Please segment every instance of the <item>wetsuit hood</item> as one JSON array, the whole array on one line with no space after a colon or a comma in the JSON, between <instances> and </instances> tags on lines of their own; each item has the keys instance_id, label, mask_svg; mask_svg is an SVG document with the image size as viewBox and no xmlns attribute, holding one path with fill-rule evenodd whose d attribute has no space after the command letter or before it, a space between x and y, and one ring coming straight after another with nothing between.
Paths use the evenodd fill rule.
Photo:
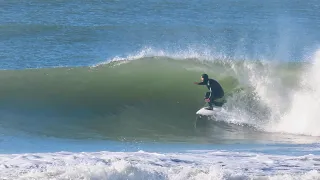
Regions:
<instances>
[{"instance_id":1,"label":"wetsuit hood","mask_svg":"<svg viewBox=\"0 0 320 180\"><path fill-rule=\"evenodd\" d=\"M208 82L208 75L206 74L202 74L201 78L202 77L203 78L203 82L206 83Z\"/></svg>"}]
</instances>

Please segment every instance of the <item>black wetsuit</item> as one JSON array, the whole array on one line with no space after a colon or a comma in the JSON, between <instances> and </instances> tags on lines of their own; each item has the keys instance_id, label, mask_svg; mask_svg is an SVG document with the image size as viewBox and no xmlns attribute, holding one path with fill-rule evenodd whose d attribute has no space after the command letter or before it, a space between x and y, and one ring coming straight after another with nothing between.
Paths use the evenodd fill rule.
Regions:
<instances>
[{"instance_id":1,"label":"black wetsuit","mask_svg":"<svg viewBox=\"0 0 320 180\"><path fill-rule=\"evenodd\" d=\"M215 101L215 100L223 97L224 96L224 92L222 87L221 86L216 80L212 79L208 79L207 81L205 80L202 82L198 83L198 85L206 85L207 87L210 91L206 93L205 97L206 99L209 98L210 100L209 105L211 108L213 104L216 105L220 106L220 104L216 102Z\"/></svg>"}]
</instances>

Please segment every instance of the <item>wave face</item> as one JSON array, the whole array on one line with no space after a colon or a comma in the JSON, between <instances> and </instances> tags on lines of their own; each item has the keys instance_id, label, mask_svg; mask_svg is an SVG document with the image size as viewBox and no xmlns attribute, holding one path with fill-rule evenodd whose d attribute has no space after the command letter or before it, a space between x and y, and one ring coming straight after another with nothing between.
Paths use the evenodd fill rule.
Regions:
<instances>
[{"instance_id":1,"label":"wave face","mask_svg":"<svg viewBox=\"0 0 320 180\"><path fill-rule=\"evenodd\" d=\"M318 68L311 63L275 62L258 60L253 61L216 58L207 59L200 57L184 57L168 56L161 54L151 56L141 55L124 58L119 58L91 67L59 68L16 70L0 71L0 84L1 112L0 124L4 129L42 135L69 138L100 138L133 139L138 140L145 139L186 141L199 140L200 137L210 141L238 138L250 139L271 138L268 134L257 136L256 132L264 132L276 129L281 132L300 133L310 135L317 135L318 131L310 124L302 130L285 129L286 123L294 118L286 115L295 112L296 95L301 91L300 78L309 68ZM224 104L222 113L215 117L215 121L207 121L195 129L194 124L200 122L194 113L204 105L203 96L207 90L205 86L197 86L192 83L199 80L202 73L207 73L210 77L219 81L225 90L226 94L226 104ZM306 115L311 113L306 110L304 123L313 122L317 114L310 118ZM313 84L316 79L304 79ZM317 69L313 70L317 74Z\"/></svg>"}]
</instances>

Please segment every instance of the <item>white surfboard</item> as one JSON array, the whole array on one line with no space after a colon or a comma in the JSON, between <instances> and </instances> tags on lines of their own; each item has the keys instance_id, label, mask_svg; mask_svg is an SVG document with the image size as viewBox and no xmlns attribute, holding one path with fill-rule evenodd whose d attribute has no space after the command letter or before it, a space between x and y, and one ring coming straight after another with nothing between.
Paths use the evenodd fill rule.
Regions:
<instances>
[{"instance_id":1,"label":"white surfboard","mask_svg":"<svg viewBox=\"0 0 320 180\"><path fill-rule=\"evenodd\" d=\"M206 116L212 116L221 111L221 107L213 107L213 108L212 110L208 110L204 107L202 108L196 112L196 114Z\"/></svg>"}]
</instances>

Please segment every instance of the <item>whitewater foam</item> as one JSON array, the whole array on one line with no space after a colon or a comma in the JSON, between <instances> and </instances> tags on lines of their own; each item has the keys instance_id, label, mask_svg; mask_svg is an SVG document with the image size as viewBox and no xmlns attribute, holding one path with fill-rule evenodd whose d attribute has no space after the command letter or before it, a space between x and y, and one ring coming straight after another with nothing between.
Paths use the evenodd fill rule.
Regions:
<instances>
[{"instance_id":1,"label":"whitewater foam","mask_svg":"<svg viewBox=\"0 0 320 180\"><path fill-rule=\"evenodd\" d=\"M84 152L80 153L65 152L49 153L0 155L0 170L2 179L80 179L137 179L141 180L146 179L172 179L176 180L183 179L259 179L264 176L267 179L281 179L285 178L290 179L315 179L320 178L320 174L316 171L320 168L319 156L312 155L298 156L282 156L253 153L220 151L193 151L182 153L152 153L139 151L137 152L93 152L89 153Z\"/></svg>"}]
</instances>

